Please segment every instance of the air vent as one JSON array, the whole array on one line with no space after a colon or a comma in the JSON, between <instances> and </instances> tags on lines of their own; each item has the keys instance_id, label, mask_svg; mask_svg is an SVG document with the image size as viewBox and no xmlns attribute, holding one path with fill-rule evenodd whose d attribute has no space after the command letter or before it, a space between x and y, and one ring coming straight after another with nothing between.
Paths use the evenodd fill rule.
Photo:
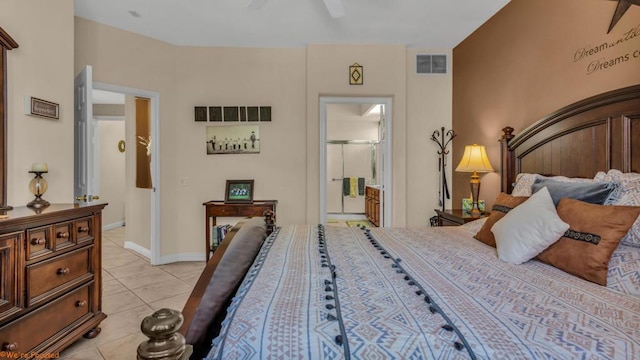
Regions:
<instances>
[{"instance_id":1,"label":"air vent","mask_svg":"<svg viewBox=\"0 0 640 360\"><path fill-rule=\"evenodd\" d=\"M447 55L417 55L416 60L417 68L417 73L422 74L447 74Z\"/></svg>"}]
</instances>

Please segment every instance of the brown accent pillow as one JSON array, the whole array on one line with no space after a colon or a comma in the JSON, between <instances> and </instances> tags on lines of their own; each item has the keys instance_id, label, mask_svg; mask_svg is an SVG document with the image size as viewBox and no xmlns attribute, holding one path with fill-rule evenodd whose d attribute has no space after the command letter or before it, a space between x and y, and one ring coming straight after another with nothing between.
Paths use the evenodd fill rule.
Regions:
<instances>
[{"instance_id":1,"label":"brown accent pillow","mask_svg":"<svg viewBox=\"0 0 640 360\"><path fill-rule=\"evenodd\" d=\"M226 304L234 294L254 260L267 236L264 218L260 217L254 217L244 223L231 240L210 278L207 286L185 335L186 342L197 347L210 345L209 331L213 321L220 315L224 316ZM226 236L223 241L227 240Z\"/></svg>"},{"instance_id":2,"label":"brown accent pillow","mask_svg":"<svg viewBox=\"0 0 640 360\"><path fill-rule=\"evenodd\" d=\"M537 259L564 271L600 285L606 285L609 261L621 239L628 231L640 213L640 207L629 206L596 205L569 198L562 198L559 203L557 209L558 214L562 220L570 225L569 231L555 243L538 255Z\"/></svg>"},{"instance_id":3,"label":"brown accent pillow","mask_svg":"<svg viewBox=\"0 0 640 360\"><path fill-rule=\"evenodd\" d=\"M525 196L512 196L505 193L500 193L494 202L491 213L480 230L475 234L474 238L484 243L493 247L496 247L495 239L491 229L496 222L506 215L509 210L514 208L526 201L529 198Z\"/></svg>"}]
</instances>

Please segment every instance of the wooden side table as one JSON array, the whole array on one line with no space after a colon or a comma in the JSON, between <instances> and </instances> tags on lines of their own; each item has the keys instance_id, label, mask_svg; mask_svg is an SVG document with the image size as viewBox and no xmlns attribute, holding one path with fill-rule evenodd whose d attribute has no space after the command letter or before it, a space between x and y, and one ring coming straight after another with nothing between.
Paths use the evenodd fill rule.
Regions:
<instances>
[{"instance_id":1,"label":"wooden side table","mask_svg":"<svg viewBox=\"0 0 640 360\"><path fill-rule=\"evenodd\" d=\"M208 262L210 255L215 249L210 247L211 235L211 227L216 226L216 217L248 217L263 216L264 212L268 210L273 211L275 219L277 200L258 200L251 203L227 203L215 200L203 203L205 207L205 220L206 234L205 245L206 261Z\"/></svg>"},{"instance_id":2,"label":"wooden side table","mask_svg":"<svg viewBox=\"0 0 640 360\"><path fill-rule=\"evenodd\" d=\"M457 226L462 225L468 222L479 219L485 217L489 215L489 213L484 213L479 216L474 217L470 214L462 209L448 209L443 211L439 209L435 209L437 216L437 222L438 226Z\"/></svg>"}]
</instances>

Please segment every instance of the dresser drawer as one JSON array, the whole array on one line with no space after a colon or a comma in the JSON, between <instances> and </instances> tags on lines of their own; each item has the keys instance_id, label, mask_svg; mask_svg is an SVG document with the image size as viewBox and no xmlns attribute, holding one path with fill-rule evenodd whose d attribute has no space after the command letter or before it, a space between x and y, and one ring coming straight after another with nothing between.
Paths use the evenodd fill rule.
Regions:
<instances>
[{"instance_id":1,"label":"dresser drawer","mask_svg":"<svg viewBox=\"0 0 640 360\"><path fill-rule=\"evenodd\" d=\"M55 291L59 288L64 288L92 278L90 266L91 262L91 254L93 246L85 248L55 257L51 259L27 266L26 273L27 299L27 306L31 306L51 295L55 295Z\"/></svg>"},{"instance_id":2,"label":"dresser drawer","mask_svg":"<svg viewBox=\"0 0 640 360\"><path fill-rule=\"evenodd\" d=\"M23 234L21 233L0 234L0 322L5 321L15 316L15 314L22 310L22 294L20 290L22 287L22 263L18 252Z\"/></svg>"},{"instance_id":3,"label":"dresser drawer","mask_svg":"<svg viewBox=\"0 0 640 360\"><path fill-rule=\"evenodd\" d=\"M74 233L74 229L73 222L67 222L65 223L60 223L53 225L53 232L54 250L58 251L67 247L75 245Z\"/></svg>"},{"instance_id":4,"label":"dresser drawer","mask_svg":"<svg viewBox=\"0 0 640 360\"><path fill-rule=\"evenodd\" d=\"M89 302L90 286L87 285L72 292L44 306L16 321L0 328L0 341L1 351L8 351L4 354L28 353L32 349L79 319L89 313L90 306ZM1 360L7 357L0 357Z\"/></svg>"},{"instance_id":5,"label":"dresser drawer","mask_svg":"<svg viewBox=\"0 0 640 360\"><path fill-rule=\"evenodd\" d=\"M28 229L26 233L27 234L26 241L26 260L30 260L42 256L46 255L52 252L53 244L51 240L51 227L47 225L47 227Z\"/></svg>"},{"instance_id":6,"label":"dresser drawer","mask_svg":"<svg viewBox=\"0 0 640 360\"><path fill-rule=\"evenodd\" d=\"M76 243L80 244L81 243L88 242L92 241L94 237L93 230L93 216L84 218L75 221L74 228L76 239Z\"/></svg>"}]
</instances>

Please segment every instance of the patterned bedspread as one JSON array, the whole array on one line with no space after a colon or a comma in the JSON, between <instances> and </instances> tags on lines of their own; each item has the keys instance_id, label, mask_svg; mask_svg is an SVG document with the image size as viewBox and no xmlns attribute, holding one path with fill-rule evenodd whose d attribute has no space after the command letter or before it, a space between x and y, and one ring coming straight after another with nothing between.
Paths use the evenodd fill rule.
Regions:
<instances>
[{"instance_id":1,"label":"patterned bedspread","mask_svg":"<svg viewBox=\"0 0 640 360\"><path fill-rule=\"evenodd\" d=\"M567 274L547 265L533 261L520 265L511 265L498 260L494 249L477 241L462 227L403 229L327 227L303 225L280 228L268 238L232 303L219 337L215 339L207 359L556 359L638 359L640 355L640 299L618 293Z\"/></svg>"}]
</instances>

